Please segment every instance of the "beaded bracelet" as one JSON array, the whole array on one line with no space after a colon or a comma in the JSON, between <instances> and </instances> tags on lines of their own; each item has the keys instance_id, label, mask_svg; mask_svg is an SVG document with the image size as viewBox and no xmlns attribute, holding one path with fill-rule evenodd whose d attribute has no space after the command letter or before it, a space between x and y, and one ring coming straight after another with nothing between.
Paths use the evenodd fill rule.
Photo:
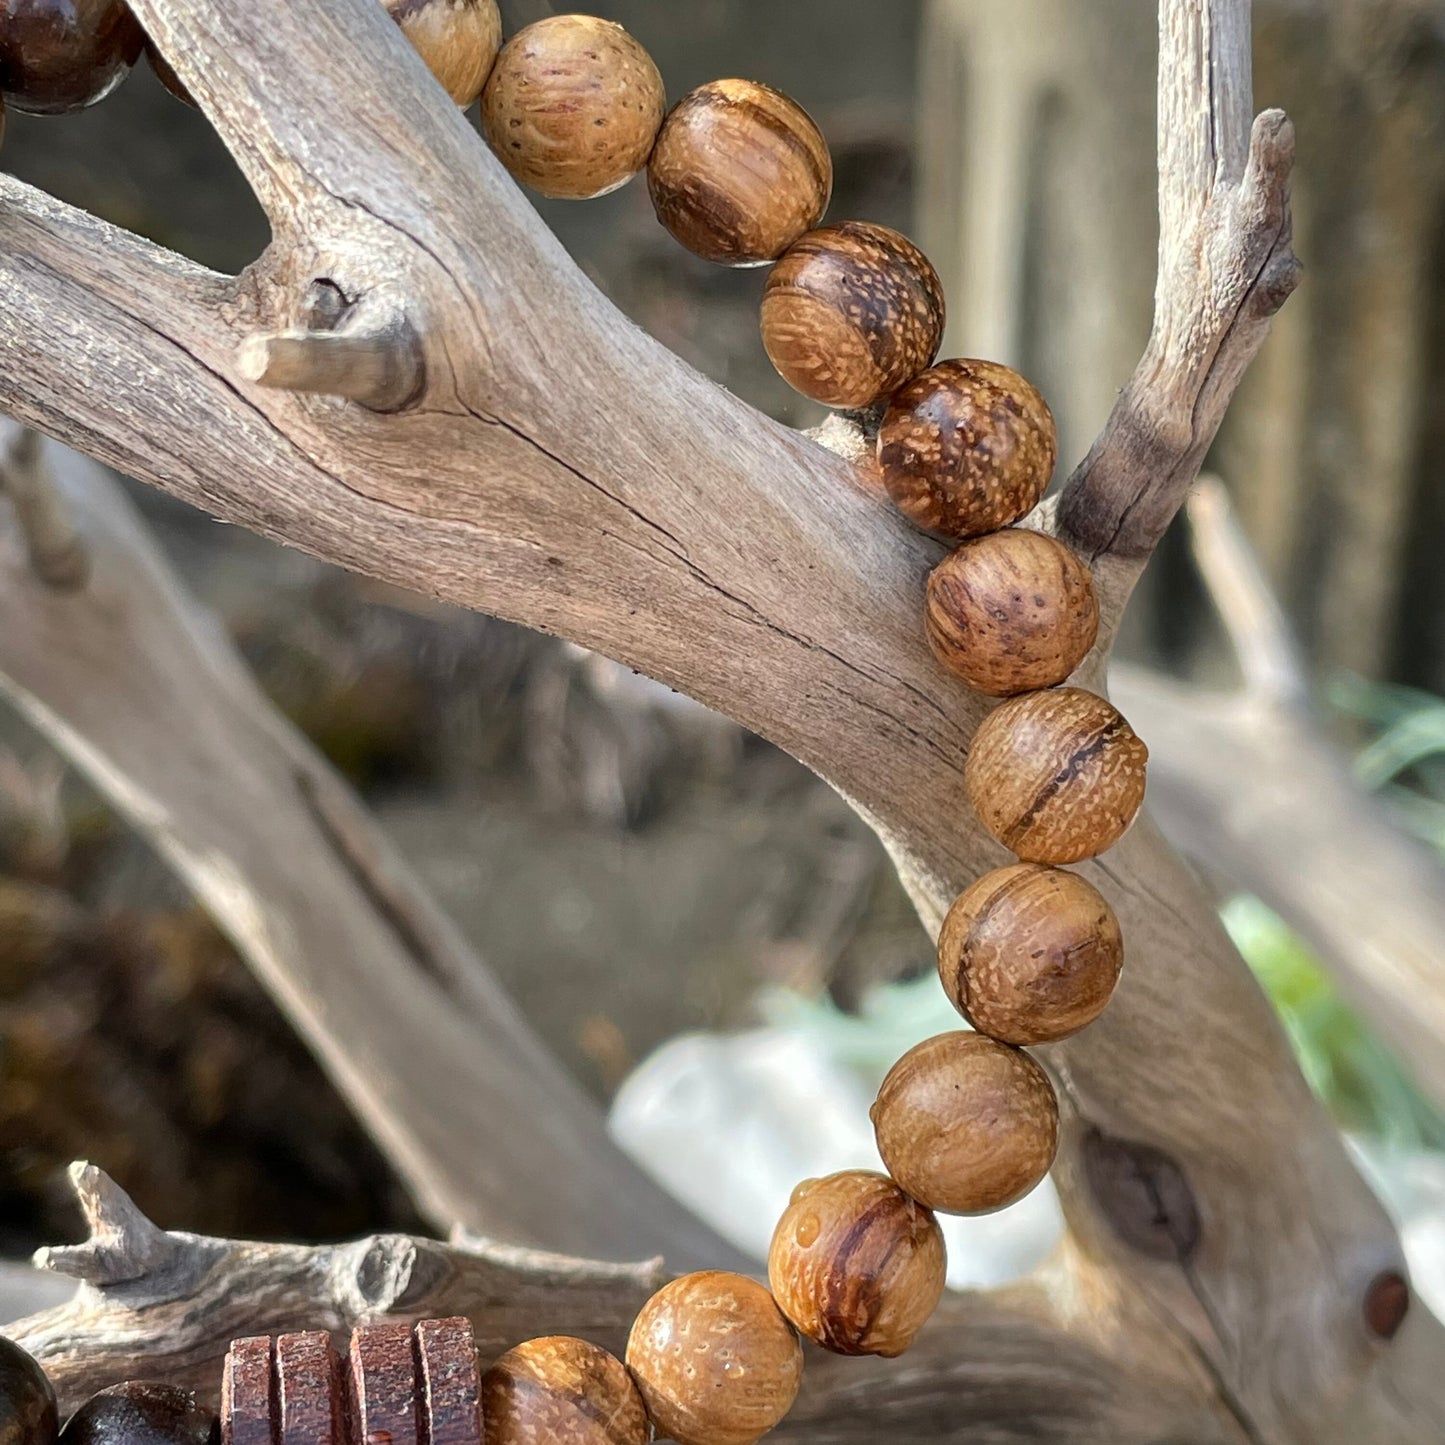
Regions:
<instances>
[{"instance_id":1,"label":"beaded bracelet","mask_svg":"<svg viewBox=\"0 0 1445 1445\"><path fill-rule=\"evenodd\" d=\"M687 248L705 259L736 267L774 263L761 302L763 347L779 373L799 392L833 409L879 409L876 461L888 496L917 527L958 545L933 571L926 588L925 636L937 659L973 689L1003 700L978 728L965 768L967 794L986 829L1021 861L986 875L956 899L938 941L939 976L951 1001L973 1030L938 1035L910 1050L886 1076L870 1115L887 1174L851 1170L800 1185L779 1222L768 1257L769 1289L741 1274L707 1271L669 1282L640 1311L630 1334L625 1366L597 1347L578 1340L541 1339L516 1347L477 1386L487 1443L645 1441L653 1429L681 1445L751 1445L789 1412L802 1378L801 1336L842 1355L904 1352L935 1309L945 1286L945 1248L934 1212L973 1214L1007 1207L1035 1187L1053 1164L1058 1135L1058 1101L1045 1071L1022 1048L1065 1038L1097 1018L1115 988L1123 959L1119 924L1105 899L1085 879L1061 869L1110 848L1132 823L1143 798L1147 749L1107 700L1064 684L1095 644L1100 612L1088 566L1056 539L1016 526L1038 504L1056 461L1055 422L1043 397L1017 372L982 359L935 362L946 320L942 284L927 258L896 230L858 221L820 228L833 189L828 145L796 103L756 81L714 80L665 110L664 84L647 51L619 25L584 15L559 15L528 26L503 45L496 0L383 0L447 93L462 106L481 100L482 126L495 153L515 177L549 197L591 198L623 185L644 167L658 220ZM397 1444L418 1439L415 1408L379 1363L394 1356L410 1390L465 1389L471 1334L463 1322L358 1331L344 1373L325 1335L236 1342L227 1361L224 1437L235 1445L279 1445L277 1391L291 1377L327 1410L285 1442L374 1439L368 1411L412 1409L410 1428L378 1424ZM145 45L122 0L63 0L79 19L62 46L39 17L62 0L0 0L0 91L18 109L53 112L91 103L115 85ZM14 1361L0 1375L18 1419L35 1420L37 1381ZM85 1406L65 1429L65 1445L109 1438L75 1422L105 1418L122 1400ZM195 1420L153 1433L156 1445L198 1441ZM41 1424L10 1438L0 1429L0 1445L51 1445ZM353 1436L342 1427L342 1374L347 1374ZM476 1438L479 1424L441 1432L458 1444ZM450 1386L436 1385L428 1371L450 1361ZM177 94L186 94L157 55L157 72Z\"/></svg>"}]
</instances>

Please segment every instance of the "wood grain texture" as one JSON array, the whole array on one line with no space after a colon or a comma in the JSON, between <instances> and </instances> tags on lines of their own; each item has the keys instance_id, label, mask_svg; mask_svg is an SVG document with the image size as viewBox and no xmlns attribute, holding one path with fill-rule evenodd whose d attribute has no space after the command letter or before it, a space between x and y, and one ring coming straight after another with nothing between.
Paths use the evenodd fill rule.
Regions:
<instances>
[{"instance_id":1,"label":"wood grain texture","mask_svg":"<svg viewBox=\"0 0 1445 1445\"><path fill-rule=\"evenodd\" d=\"M502 44L502 19L496 0L385 0L388 11L435 78L459 106L468 107L480 96Z\"/></svg>"},{"instance_id":2,"label":"wood grain texture","mask_svg":"<svg viewBox=\"0 0 1445 1445\"><path fill-rule=\"evenodd\" d=\"M543 1337L518 1344L491 1367L483 1382L487 1426L486 1445L647 1445L651 1432L641 1396L622 1362L599 1346L571 1337Z\"/></svg>"},{"instance_id":3,"label":"wood grain texture","mask_svg":"<svg viewBox=\"0 0 1445 1445\"><path fill-rule=\"evenodd\" d=\"M274 1387L276 1394L275 1422L277 1427L274 1445L341 1445L348 1437L342 1362L327 1332L312 1330L278 1335L274 1343Z\"/></svg>"},{"instance_id":4,"label":"wood grain texture","mask_svg":"<svg viewBox=\"0 0 1445 1445\"><path fill-rule=\"evenodd\" d=\"M414 1329L423 1414L427 1427L427 1445L483 1445L482 1385L476 1345L470 1322L463 1317L419 1321Z\"/></svg>"},{"instance_id":5,"label":"wood grain texture","mask_svg":"<svg viewBox=\"0 0 1445 1445\"><path fill-rule=\"evenodd\" d=\"M848 465L727 397L622 320L575 269L370 0L254 1L134 0L137 14L215 123L270 213L276 245L240 279L217 277L0 178L0 406L218 515L378 576L567 635L694 694L791 750L849 796L883 836L930 926L964 886L1005 857L970 821L961 768L983 703L936 667L919 633L918 598L939 549L911 532ZM785 1430L819 1442L903 1438L1276 1442L1435 1442L1444 1384L1439 1326L1415 1309L1386 1351L1360 1324L1369 1282L1401 1263L1396 1236L1290 1061L1288 1044L1191 877L1145 821L1084 875L1108 890L1131 948L1131 968L1099 1023L1047 1051L1064 1107L1058 1180L1072 1230L1068 1277L1045 1277L974 1318L952 1314L922 1334L905 1370L864 1360L815 1372ZM1249 10L1246 0L1161 0L1163 278L1156 342L1064 505L1029 519L1096 559L1103 637L1080 679L1102 688L1104 653L1144 557L1178 502L1295 271L1288 247L1289 127L1277 113L1257 123L1247 154ZM352 296L396 297L421 324L429 389L413 411L382 418L337 401L253 389L234 374L235 349L249 334L292 328L318 275ZM1187 1263L1144 1256L1130 1244L1083 1170L1084 1140L1101 1136L1165 1151L1199 1202L1203 1238ZM651 1210L621 1220L605 1216L639 1243L660 1238Z\"/></svg>"},{"instance_id":6,"label":"wood grain texture","mask_svg":"<svg viewBox=\"0 0 1445 1445\"><path fill-rule=\"evenodd\" d=\"M276 1445L276 1434L280 1421L275 1372L273 1367L275 1346L270 1335L250 1335L233 1340L226 1352L222 1366L220 1405L221 1445Z\"/></svg>"}]
</instances>

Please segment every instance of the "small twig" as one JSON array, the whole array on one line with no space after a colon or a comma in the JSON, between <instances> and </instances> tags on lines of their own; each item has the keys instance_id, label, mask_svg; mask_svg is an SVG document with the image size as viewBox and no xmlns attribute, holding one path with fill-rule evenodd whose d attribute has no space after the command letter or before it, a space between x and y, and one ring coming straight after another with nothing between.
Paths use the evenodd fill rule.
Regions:
<instances>
[{"instance_id":1,"label":"small twig","mask_svg":"<svg viewBox=\"0 0 1445 1445\"><path fill-rule=\"evenodd\" d=\"M1186 502L1192 552L1214 606L1232 643L1249 694L1284 705L1302 704L1308 693L1306 670L1287 621L1234 510L1228 491L1218 476L1201 475Z\"/></svg>"},{"instance_id":2,"label":"small twig","mask_svg":"<svg viewBox=\"0 0 1445 1445\"><path fill-rule=\"evenodd\" d=\"M0 492L8 497L25 542L31 568L39 581L58 591L79 591L89 580L89 556L64 499L54 485L45 466L43 437L28 428L14 427L0 462Z\"/></svg>"}]
</instances>

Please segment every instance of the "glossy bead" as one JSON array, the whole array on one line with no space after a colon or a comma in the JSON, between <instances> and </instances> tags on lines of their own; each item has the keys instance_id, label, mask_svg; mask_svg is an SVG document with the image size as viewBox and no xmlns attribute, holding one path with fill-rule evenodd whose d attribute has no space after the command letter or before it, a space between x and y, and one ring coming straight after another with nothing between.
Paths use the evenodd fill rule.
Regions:
<instances>
[{"instance_id":1,"label":"glossy bead","mask_svg":"<svg viewBox=\"0 0 1445 1445\"><path fill-rule=\"evenodd\" d=\"M26 1352L11 1340L0 1337L0 1445L53 1445L58 1431L57 1403L53 1389L41 1366Z\"/></svg>"},{"instance_id":2,"label":"glossy bead","mask_svg":"<svg viewBox=\"0 0 1445 1445\"><path fill-rule=\"evenodd\" d=\"M1048 1172L1057 1148L1058 1110L1053 1088L1043 1070L1027 1054L976 1033L960 1032L938 1035L914 1047L900 1059L886 1077L870 1113L882 1159L895 1180L910 1196L938 1211L956 1214L976 1214L1004 1208L1032 1190Z\"/></svg>"},{"instance_id":3,"label":"glossy bead","mask_svg":"<svg viewBox=\"0 0 1445 1445\"><path fill-rule=\"evenodd\" d=\"M618 24L584 15L559 15L538 21L519 32L502 49L483 94L482 119L491 148L517 179L551 198L585 199L615 190L646 164L664 116L665 94L661 76L647 51Z\"/></svg>"},{"instance_id":4,"label":"glossy bead","mask_svg":"<svg viewBox=\"0 0 1445 1445\"><path fill-rule=\"evenodd\" d=\"M219 1439L218 1417L198 1405L193 1393L164 1384L135 1380L102 1390L85 1402L68 1421L59 1437L60 1445L214 1445Z\"/></svg>"},{"instance_id":5,"label":"glossy bead","mask_svg":"<svg viewBox=\"0 0 1445 1445\"><path fill-rule=\"evenodd\" d=\"M1003 1042L1021 1046L1055 1041L1075 1033L1097 1018L1112 996L1122 968L1123 940L1115 913L1100 893L1079 875L1037 864L1018 864L988 873L958 897L946 917L939 936L937 955L941 983L950 1001L977 1030Z\"/></svg>"},{"instance_id":6,"label":"glossy bead","mask_svg":"<svg viewBox=\"0 0 1445 1445\"><path fill-rule=\"evenodd\" d=\"M483 1417L485 1424L485 1445L646 1445L650 1431L642 1400L624 1366L608 1352L583 1340L565 1337L548 1337L525 1342L503 1355L483 1378Z\"/></svg>"},{"instance_id":7,"label":"glossy bead","mask_svg":"<svg viewBox=\"0 0 1445 1445\"><path fill-rule=\"evenodd\" d=\"M932 1212L909 1197L890 1178L870 1171L849 1171L799 1184L774 1233L768 1259L770 1287L780 1309L805 1336L837 1354L896 1356L907 1350L938 1304L945 1287L946 1251L942 1233Z\"/></svg>"},{"instance_id":8,"label":"glossy bead","mask_svg":"<svg viewBox=\"0 0 1445 1445\"><path fill-rule=\"evenodd\" d=\"M1060 684L1077 668L1094 644L1099 626L1099 611L1090 570L1075 553L1051 537L1028 530L1011 528L963 543L932 571L927 587L926 636L937 659L974 689L992 696L1007 696Z\"/></svg>"},{"instance_id":9,"label":"glossy bead","mask_svg":"<svg viewBox=\"0 0 1445 1445\"><path fill-rule=\"evenodd\" d=\"M1037 504L1051 479L1056 459L1056 430L1052 415L1042 396L1027 380L1007 367L980 360L949 360L915 376L892 399L879 431L878 456L885 487L900 510L919 527L954 539L982 535L1017 522Z\"/></svg>"},{"instance_id":10,"label":"glossy bead","mask_svg":"<svg viewBox=\"0 0 1445 1445\"><path fill-rule=\"evenodd\" d=\"M833 169L826 141L806 111L784 95L761 83L743 80L718 80L699 87L679 102L665 120L648 165L649 190L659 220L682 245L707 260L730 265L756 265L774 259L821 221L831 196Z\"/></svg>"},{"instance_id":11,"label":"glossy bead","mask_svg":"<svg viewBox=\"0 0 1445 1445\"><path fill-rule=\"evenodd\" d=\"M154 74L166 90L176 98L193 107L196 105L194 98L172 67L151 41L147 39L145 45L146 57Z\"/></svg>"},{"instance_id":12,"label":"glossy bead","mask_svg":"<svg viewBox=\"0 0 1445 1445\"><path fill-rule=\"evenodd\" d=\"M102 99L123 79L140 55L145 35L123 0L0 0L0 88L7 104L17 111L53 115L78 111Z\"/></svg>"},{"instance_id":13,"label":"glossy bead","mask_svg":"<svg viewBox=\"0 0 1445 1445\"><path fill-rule=\"evenodd\" d=\"M1011 699L994 710L977 729L965 767L965 786L983 826L1023 861L1068 865L1103 852L1117 842L1133 821L1144 799L1148 750L1123 717L1105 699L1079 688L1056 688Z\"/></svg>"},{"instance_id":14,"label":"glossy bead","mask_svg":"<svg viewBox=\"0 0 1445 1445\"><path fill-rule=\"evenodd\" d=\"M497 0L384 0L387 10L437 80L459 106L470 106L481 94L501 47L502 23Z\"/></svg>"},{"instance_id":15,"label":"glossy bead","mask_svg":"<svg viewBox=\"0 0 1445 1445\"><path fill-rule=\"evenodd\" d=\"M659 1437L684 1445L751 1445L786 1417L800 1386L803 1360L799 1339L765 1288L742 1275L707 1270L675 1280L656 1293L636 1316L625 1357Z\"/></svg>"},{"instance_id":16,"label":"glossy bead","mask_svg":"<svg viewBox=\"0 0 1445 1445\"><path fill-rule=\"evenodd\" d=\"M871 223L850 222L808 233L784 254L769 276L762 305L762 335L766 351L779 373L799 392L829 407L864 408L893 392L933 360L943 335L945 308L941 281L925 256L900 233Z\"/></svg>"}]
</instances>

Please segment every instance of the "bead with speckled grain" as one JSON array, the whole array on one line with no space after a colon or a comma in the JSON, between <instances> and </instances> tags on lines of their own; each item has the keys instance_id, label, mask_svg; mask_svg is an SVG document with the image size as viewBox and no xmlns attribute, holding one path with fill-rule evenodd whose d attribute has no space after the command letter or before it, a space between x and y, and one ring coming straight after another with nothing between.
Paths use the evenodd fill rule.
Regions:
<instances>
[{"instance_id":1,"label":"bead with speckled grain","mask_svg":"<svg viewBox=\"0 0 1445 1445\"><path fill-rule=\"evenodd\" d=\"M387 10L437 80L458 105L467 107L480 96L502 45L502 22L497 0L384 0Z\"/></svg>"},{"instance_id":2,"label":"bead with speckled grain","mask_svg":"<svg viewBox=\"0 0 1445 1445\"><path fill-rule=\"evenodd\" d=\"M607 1351L584 1340L568 1337L545 1337L527 1341L504 1354L482 1378L482 1404L485 1445L647 1445L650 1425L640 1396L624 1365Z\"/></svg>"}]
</instances>

